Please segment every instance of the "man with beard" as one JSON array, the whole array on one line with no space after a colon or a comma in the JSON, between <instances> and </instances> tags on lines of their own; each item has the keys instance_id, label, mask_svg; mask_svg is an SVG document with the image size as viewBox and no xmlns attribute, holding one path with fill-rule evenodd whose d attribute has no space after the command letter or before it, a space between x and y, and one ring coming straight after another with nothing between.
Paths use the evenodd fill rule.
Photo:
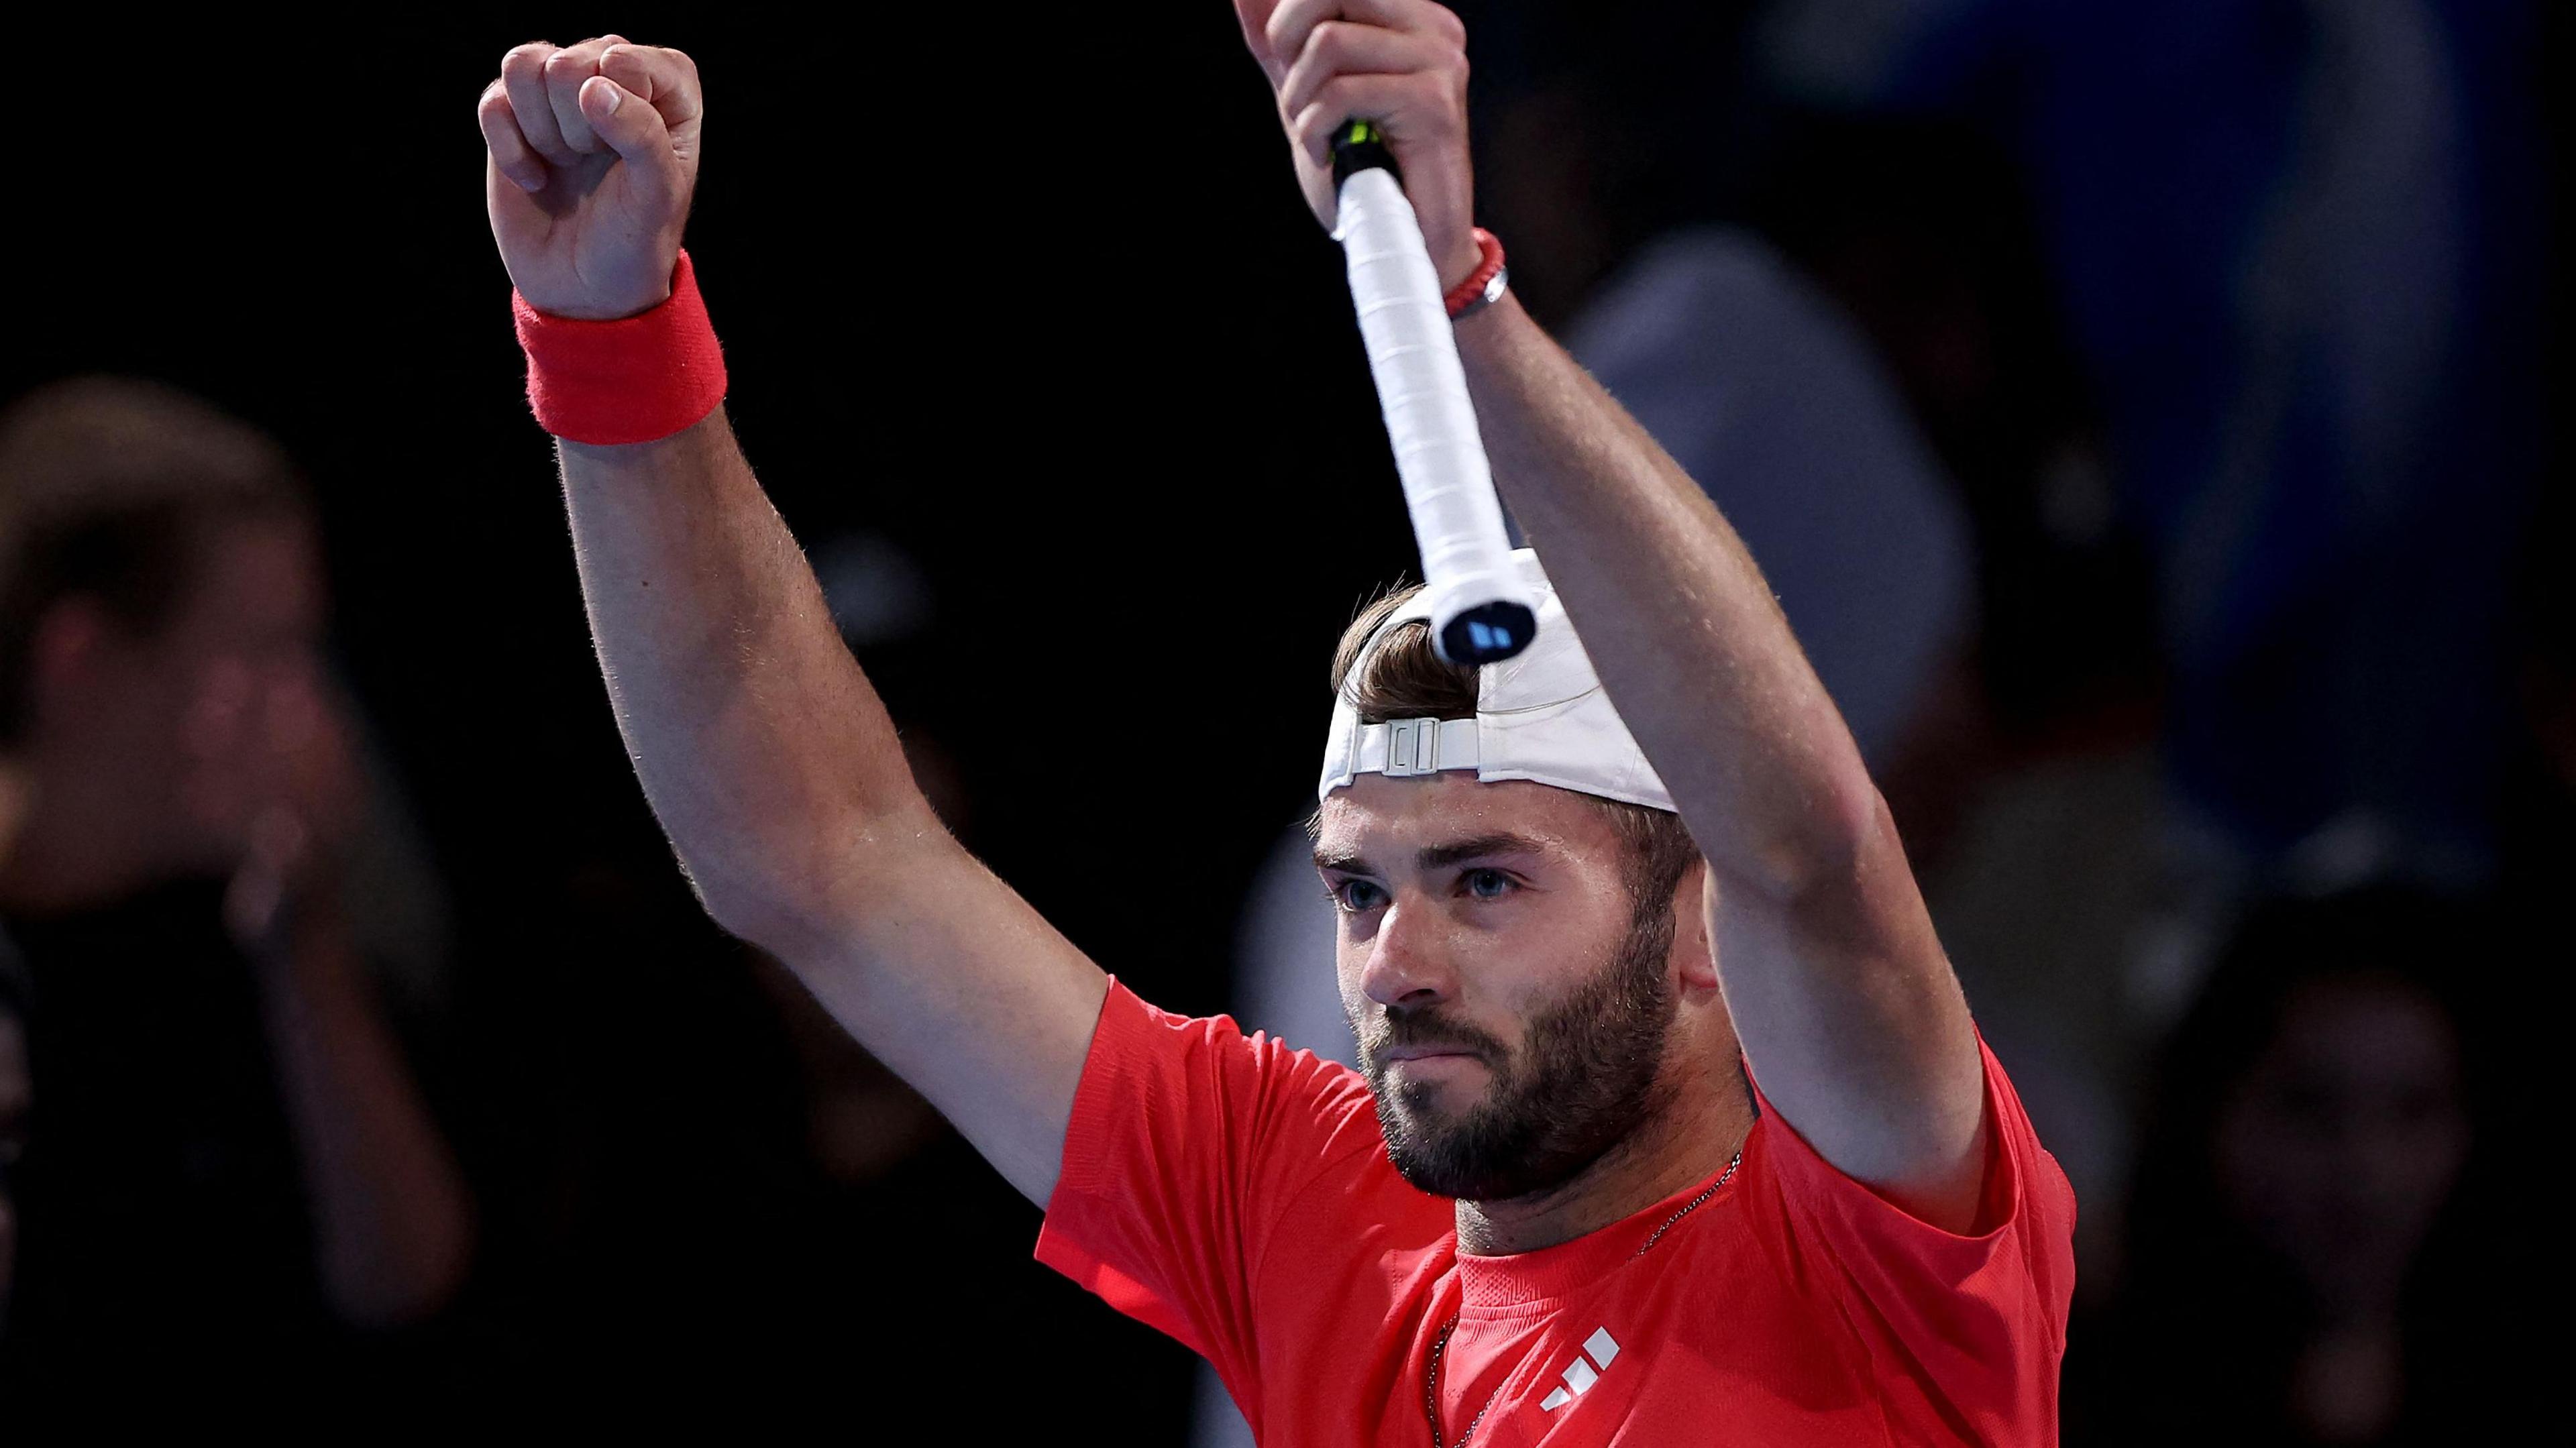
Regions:
<instances>
[{"instance_id":1,"label":"man with beard","mask_svg":"<svg viewBox=\"0 0 2576 1448\"><path fill-rule=\"evenodd\" d=\"M1215 1021L1166 1015L1121 988L952 842L915 788L883 708L835 634L815 584L727 429L721 360L679 241L700 155L704 101L688 57L611 38L514 49L481 101L490 219L514 284L537 416L557 437L586 602L619 719L647 794L712 915L787 963L847 1028L943 1111L1047 1216L1039 1257L1212 1360L1266 1444L2051 1442L2071 1266L2072 1197L1976 1034L1876 788L1750 559L1701 491L1494 284L1499 248L1470 227L1462 26L1426 0L1237 0L1247 40L1272 81L1306 195L1329 222L1328 131L1358 115L1387 135L1440 270L1500 486L1542 557L1538 643L1520 658L1470 674L1432 653L1418 597L1385 601L1344 638L1315 824L1317 865L1341 912L1338 977L1367 1062L1365 1077Z\"/></svg>"}]
</instances>

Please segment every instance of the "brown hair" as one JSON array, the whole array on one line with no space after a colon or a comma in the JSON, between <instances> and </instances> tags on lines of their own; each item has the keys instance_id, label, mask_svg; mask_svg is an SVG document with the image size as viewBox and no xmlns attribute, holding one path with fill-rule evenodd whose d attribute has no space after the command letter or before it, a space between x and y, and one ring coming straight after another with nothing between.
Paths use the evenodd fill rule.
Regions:
<instances>
[{"instance_id":1,"label":"brown hair","mask_svg":"<svg viewBox=\"0 0 2576 1448\"><path fill-rule=\"evenodd\" d=\"M1412 620L1392 627L1362 663L1361 654L1387 618L1421 592L1423 585L1413 584L1388 592L1361 610L1340 639L1331 670L1335 694L1350 699L1362 723L1421 717L1448 719L1474 717L1478 703L1477 670L1442 660L1434 649L1427 623ZM1610 818L1627 852L1622 873L1641 921L1660 916L1691 866L1702 856L1676 813L1615 800L1586 796Z\"/></svg>"},{"instance_id":2,"label":"brown hair","mask_svg":"<svg viewBox=\"0 0 2576 1448\"><path fill-rule=\"evenodd\" d=\"M27 395L0 413L0 740L15 739L27 725L28 652L39 623L54 603L77 593L95 598L126 627L142 633L160 627L191 584L208 533L241 518L300 516L307 507L303 488L280 447L256 429L175 388L131 379L90 377L56 383Z\"/></svg>"}]
</instances>

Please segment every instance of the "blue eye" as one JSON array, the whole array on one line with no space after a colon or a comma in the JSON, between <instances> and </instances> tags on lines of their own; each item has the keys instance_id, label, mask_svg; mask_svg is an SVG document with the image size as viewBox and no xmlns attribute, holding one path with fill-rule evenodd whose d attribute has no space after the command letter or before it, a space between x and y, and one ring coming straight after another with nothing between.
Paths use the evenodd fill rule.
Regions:
<instances>
[{"instance_id":1,"label":"blue eye","mask_svg":"<svg viewBox=\"0 0 2576 1448\"><path fill-rule=\"evenodd\" d=\"M1378 907L1380 893L1372 883L1361 880L1349 880L1333 888L1332 894L1337 906L1348 913L1362 913Z\"/></svg>"},{"instance_id":2,"label":"blue eye","mask_svg":"<svg viewBox=\"0 0 2576 1448\"><path fill-rule=\"evenodd\" d=\"M1482 868L1467 871L1461 881L1468 892L1476 898L1489 900L1499 898L1509 890L1513 883L1509 876L1496 869Z\"/></svg>"}]
</instances>

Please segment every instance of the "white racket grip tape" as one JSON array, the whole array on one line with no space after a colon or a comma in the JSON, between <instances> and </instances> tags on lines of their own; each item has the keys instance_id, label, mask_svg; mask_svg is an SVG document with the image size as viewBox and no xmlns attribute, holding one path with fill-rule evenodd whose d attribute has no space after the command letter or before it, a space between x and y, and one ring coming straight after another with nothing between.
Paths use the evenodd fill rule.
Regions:
<instances>
[{"instance_id":1,"label":"white racket grip tape","mask_svg":"<svg viewBox=\"0 0 2576 1448\"><path fill-rule=\"evenodd\" d=\"M1447 636L1449 624L1462 612L1501 601L1532 607L1534 599L1511 560L1508 538L1438 278L1413 209L1391 172L1375 166L1353 173L1340 187L1335 235L1344 248L1350 289L1424 569L1435 642Z\"/></svg>"}]
</instances>

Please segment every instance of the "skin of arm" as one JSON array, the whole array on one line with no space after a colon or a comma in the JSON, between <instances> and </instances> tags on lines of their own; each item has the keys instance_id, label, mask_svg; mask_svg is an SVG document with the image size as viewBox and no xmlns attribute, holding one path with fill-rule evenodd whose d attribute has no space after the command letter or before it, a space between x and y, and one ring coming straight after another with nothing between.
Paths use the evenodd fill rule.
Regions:
<instances>
[{"instance_id":1,"label":"skin of arm","mask_svg":"<svg viewBox=\"0 0 2576 1448\"><path fill-rule=\"evenodd\" d=\"M344 1319L363 1326L392 1326L420 1319L445 1304L463 1280L474 1246L473 1210L460 1173L406 1068L400 1048L379 1012L344 920L315 893L271 947L252 951L261 973L261 998L289 1121L298 1141L316 1226L321 1277L333 1307Z\"/></svg>"},{"instance_id":2,"label":"skin of arm","mask_svg":"<svg viewBox=\"0 0 2576 1448\"><path fill-rule=\"evenodd\" d=\"M852 1034L925 1095L1021 1191L1042 1205L1049 1199L1107 977L942 830L912 779L886 711L834 628L811 570L755 479L721 412L661 441L617 447L560 444L562 475L586 607L617 719L647 797L716 922L780 959ZM685 54L604 37L563 48L540 44L512 49L477 109L490 157L485 186L493 231L515 286L541 312L592 319L637 315L666 299L696 172L704 109L695 66Z\"/></svg>"},{"instance_id":3,"label":"skin of arm","mask_svg":"<svg viewBox=\"0 0 2576 1448\"><path fill-rule=\"evenodd\" d=\"M752 476L721 413L660 443L608 448L562 444L562 469L585 600L616 715L648 798L707 907L720 925L778 957L855 1037L931 1100L1019 1190L1042 1205L1049 1199L1106 976L945 833L914 783L885 710L840 638L807 563Z\"/></svg>"},{"instance_id":4,"label":"skin of arm","mask_svg":"<svg viewBox=\"0 0 2576 1448\"><path fill-rule=\"evenodd\" d=\"M1985 1152L1982 1068L1967 1005L1934 933L1885 804L1754 562L1703 490L1507 295L1456 331L1498 489L1541 555L1598 672L1711 864L1706 901L1724 995L1745 1052L1771 1101L1830 1163L1929 1221L1956 1229L1975 1218ZM1244 36L1273 82L1301 181L1320 220L1332 224L1328 133L1348 115L1375 120L1396 156L1444 285L1455 285L1477 266L1465 126L1466 36L1454 14L1425 0L1237 0Z\"/></svg>"},{"instance_id":5,"label":"skin of arm","mask_svg":"<svg viewBox=\"0 0 2576 1448\"><path fill-rule=\"evenodd\" d=\"M250 964L315 1232L316 1263L328 1302L343 1320L366 1328L394 1327L427 1318L453 1298L471 1265L476 1235L474 1201L378 998L348 910L354 897L344 868L372 788L357 759L351 717L334 691L310 678L273 682L260 729L240 731L231 753L208 759L215 769L266 793L225 893L224 924Z\"/></svg>"}]
</instances>

